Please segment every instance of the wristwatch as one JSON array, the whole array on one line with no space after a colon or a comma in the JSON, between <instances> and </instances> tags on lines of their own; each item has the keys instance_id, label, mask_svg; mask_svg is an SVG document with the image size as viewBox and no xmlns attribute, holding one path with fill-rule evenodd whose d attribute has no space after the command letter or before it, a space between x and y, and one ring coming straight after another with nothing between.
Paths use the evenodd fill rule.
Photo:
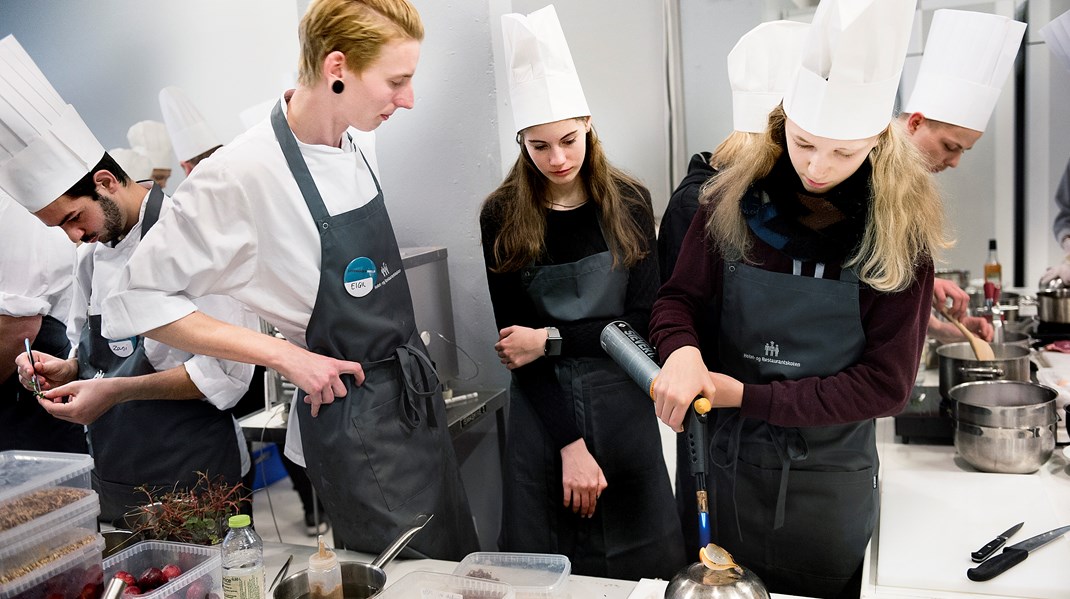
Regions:
<instances>
[{"instance_id":1,"label":"wristwatch","mask_svg":"<svg viewBox=\"0 0 1070 599\"><path fill-rule=\"evenodd\" d=\"M544 327L547 333L547 337L544 350L544 355L549 356L556 356L560 355L562 346L562 339L559 330L554 327Z\"/></svg>"}]
</instances>

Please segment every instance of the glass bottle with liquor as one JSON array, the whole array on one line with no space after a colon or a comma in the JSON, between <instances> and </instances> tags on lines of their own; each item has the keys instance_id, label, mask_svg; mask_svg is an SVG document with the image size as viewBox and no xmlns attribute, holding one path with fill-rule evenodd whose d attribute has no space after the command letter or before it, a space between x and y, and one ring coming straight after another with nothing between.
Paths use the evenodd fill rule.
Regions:
<instances>
[{"instance_id":1,"label":"glass bottle with liquor","mask_svg":"<svg viewBox=\"0 0 1070 599\"><path fill-rule=\"evenodd\" d=\"M984 282L992 284L996 290L1001 290L1002 282L1002 271L997 252L997 243L995 239L990 239L988 246L988 255L984 267Z\"/></svg>"}]
</instances>

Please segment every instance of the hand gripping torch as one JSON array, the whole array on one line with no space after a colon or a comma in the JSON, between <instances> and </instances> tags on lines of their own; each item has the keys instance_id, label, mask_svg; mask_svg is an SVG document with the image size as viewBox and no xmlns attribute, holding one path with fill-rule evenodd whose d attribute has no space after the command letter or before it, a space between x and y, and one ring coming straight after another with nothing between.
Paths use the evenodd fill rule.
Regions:
<instances>
[{"instance_id":1,"label":"hand gripping torch","mask_svg":"<svg viewBox=\"0 0 1070 599\"><path fill-rule=\"evenodd\" d=\"M653 347L648 343L624 321L614 321L607 325L600 334L600 343L605 352L653 399L653 384L660 371L656 361L656 354ZM711 408L710 400L699 396L693 403L689 414L686 435L690 471L696 480L700 547L710 543L710 531L708 501L706 486L706 459L707 449L705 436L707 415Z\"/></svg>"}]
</instances>

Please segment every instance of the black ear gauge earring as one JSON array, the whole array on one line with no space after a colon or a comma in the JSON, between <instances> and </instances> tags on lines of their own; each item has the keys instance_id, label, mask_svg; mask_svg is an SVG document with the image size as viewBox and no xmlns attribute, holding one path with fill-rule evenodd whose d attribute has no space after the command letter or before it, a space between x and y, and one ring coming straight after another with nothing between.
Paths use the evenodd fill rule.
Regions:
<instances>
[{"instance_id":1,"label":"black ear gauge earring","mask_svg":"<svg viewBox=\"0 0 1070 599\"><path fill-rule=\"evenodd\" d=\"M344 90L344 83L340 80L335 80L332 84L331 88L333 92L337 94L341 94Z\"/></svg>"}]
</instances>

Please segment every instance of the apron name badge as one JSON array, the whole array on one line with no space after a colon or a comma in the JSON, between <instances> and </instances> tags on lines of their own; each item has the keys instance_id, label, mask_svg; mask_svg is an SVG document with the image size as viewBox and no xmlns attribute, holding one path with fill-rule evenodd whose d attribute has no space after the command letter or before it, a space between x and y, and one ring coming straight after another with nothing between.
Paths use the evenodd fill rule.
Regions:
<instances>
[{"instance_id":1,"label":"apron name badge","mask_svg":"<svg viewBox=\"0 0 1070 599\"><path fill-rule=\"evenodd\" d=\"M131 339L115 340L108 340L108 346L112 352L112 353L121 358L127 358L133 354L136 344L136 338L129 338Z\"/></svg>"},{"instance_id":2,"label":"apron name badge","mask_svg":"<svg viewBox=\"0 0 1070 599\"><path fill-rule=\"evenodd\" d=\"M343 279L345 290L353 297L363 297L369 294L375 288L378 275L378 271L376 266L372 260L366 257L358 257L350 262L345 271Z\"/></svg>"}]
</instances>

